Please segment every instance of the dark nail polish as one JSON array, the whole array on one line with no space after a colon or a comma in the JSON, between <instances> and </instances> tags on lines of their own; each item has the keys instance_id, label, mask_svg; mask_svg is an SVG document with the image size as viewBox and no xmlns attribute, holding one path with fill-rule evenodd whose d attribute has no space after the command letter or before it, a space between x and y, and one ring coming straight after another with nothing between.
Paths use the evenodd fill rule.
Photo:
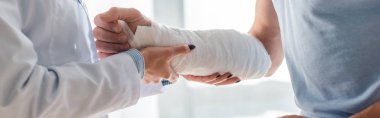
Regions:
<instances>
[{"instance_id":1,"label":"dark nail polish","mask_svg":"<svg viewBox=\"0 0 380 118\"><path fill-rule=\"evenodd\" d=\"M217 78L221 76L221 75L220 74L215 77Z\"/></svg>"},{"instance_id":2,"label":"dark nail polish","mask_svg":"<svg viewBox=\"0 0 380 118\"><path fill-rule=\"evenodd\" d=\"M229 78L233 76L231 73L227 78Z\"/></svg>"},{"instance_id":3,"label":"dark nail polish","mask_svg":"<svg viewBox=\"0 0 380 118\"><path fill-rule=\"evenodd\" d=\"M242 80L238 80L238 81L235 82L238 83Z\"/></svg>"},{"instance_id":4,"label":"dark nail polish","mask_svg":"<svg viewBox=\"0 0 380 118\"><path fill-rule=\"evenodd\" d=\"M188 46L190 50L193 50L196 46L192 44L189 44Z\"/></svg>"}]
</instances>

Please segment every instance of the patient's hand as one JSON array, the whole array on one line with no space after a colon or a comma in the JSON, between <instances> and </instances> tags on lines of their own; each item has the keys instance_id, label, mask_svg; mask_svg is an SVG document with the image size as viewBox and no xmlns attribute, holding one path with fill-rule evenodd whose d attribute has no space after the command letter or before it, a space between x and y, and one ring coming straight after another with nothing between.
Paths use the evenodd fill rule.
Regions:
<instances>
[{"instance_id":1,"label":"patient's hand","mask_svg":"<svg viewBox=\"0 0 380 118\"><path fill-rule=\"evenodd\" d=\"M187 75L183 75L184 78L190 81L194 81L204 83L218 86L221 85L227 85L236 83L240 82L240 79L237 77L232 77L234 76L230 73L226 73L222 75L219 74L219 73L215 73L209 76L199 76Z\"/></svg>"},{"instance_id":2,"label":"patient's hand","mask_svg":"<svg viewBox=\"0 0 380 118\"><path fill-rule=\"evenodd\" d=\"M143 15L137 10L133 8L117 8L115 7L104 13L100 14L99 14L95 17L94 22L97 27L93 29L93 32L94 36L97 40L95 41L98 52L99 57L102 58L110 56L114 54L128 50L130 47L128 42L128 38L131 37L127 33L123 33L123 29L121 24L118 23L119 19L120 20L127 23L129 28L131 29L134 34L135 30L136 32L137 26L149 26L151 25L151 21Z\"/></svg>"}]
</instances>

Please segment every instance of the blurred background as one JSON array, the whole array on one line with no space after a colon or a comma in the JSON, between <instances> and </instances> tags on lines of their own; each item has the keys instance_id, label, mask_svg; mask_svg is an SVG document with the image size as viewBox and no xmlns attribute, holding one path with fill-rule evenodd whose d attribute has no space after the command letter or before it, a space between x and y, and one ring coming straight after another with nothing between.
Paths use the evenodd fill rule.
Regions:
<instances>
[{"instance_id":1,"label":"blurred background","mask_svg":"<svg viewBox=\"0 0 380 118\"><path fill-rule=\"evenodd\" d=\"M182 77L177 83L164 88L164 93L159 95L140 99L137 105L114 112L110 114L110 118L272 118L288 114L296 114L300 111L296 106L293 97L294 97L291 86L285 61L280 68L272 77L255 80L247 80L234 85L224 86L220 87L185 81ZM243 32L247 32L253 23L255 14L255 0L87 0L86 2L91 22L95 15L106 11L111 7L115 6L120 7L133 7L138 9L146 16L159 23L189 29L234 29Z\"/></svg>"}]
</instances>

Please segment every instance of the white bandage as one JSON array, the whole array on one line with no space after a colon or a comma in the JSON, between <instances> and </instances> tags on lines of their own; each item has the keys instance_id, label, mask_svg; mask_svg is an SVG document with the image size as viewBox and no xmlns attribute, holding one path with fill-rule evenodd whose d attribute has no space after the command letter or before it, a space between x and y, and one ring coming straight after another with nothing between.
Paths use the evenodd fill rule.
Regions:
<instances>
[{"instance_id":1,"label":"white bandage","mask_svg":"<svg viewBox=\"0 0 380 118\"><path fill-rule=\"evenodd\" d=\"M152 23L152 26L138 26L137 30L135 33L134 37L131 37L129 42L131 47L139 49L149 46L170 46L182 44L193 44L197 47L193 51L186 55L175 57L171 64L175 71L180 74L203 76L210 75L217 72L222 74L228 72L241 79L253 79L263 77L267 72L271 65L270 57L261 42L255 38L246 34L238 32L234 30L203 30L193 31L168 27L163 25ZM133 35L129 28L126 26L126 31Z\"/></svg>"}]
</instances>

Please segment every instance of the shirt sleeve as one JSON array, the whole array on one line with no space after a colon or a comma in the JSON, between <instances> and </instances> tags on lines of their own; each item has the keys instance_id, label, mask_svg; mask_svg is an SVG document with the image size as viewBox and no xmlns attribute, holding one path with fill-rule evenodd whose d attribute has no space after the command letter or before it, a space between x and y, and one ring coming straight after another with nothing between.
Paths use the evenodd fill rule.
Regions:
<instances>
[{"instance_id":1,"label":"shirt sleeve","mask_svg":"<svg viewBox=\"0 0 380 118\"><path fill-rule=\"evenodd\" d=\"M169 85L172 84L170 81L166 80L163 80L159 83L151 84L147 84L142 81L141 82L140 87L141 85L140 90L140 98L148 97L163 93L164 91L163 89L164 87Z\"/></svg>"},{"instance_id":2,"label":"shirt sleeve","mask_svg":"<svg viewBox=\"0 0 380 118\"><path fill-rule=\"evenodd\" d=\"M135 63L137 69L142 79L143 79L144 75L144 71L145 67L144 62L144 58L141 54L137 49L131 49L127 51L127 55L128 54L131 56Z\"/></svg>"},{"instance_id":3,"label":"shirt sleeve","mask_svg":"<svg viewBox=\"0 0 380 118\"><path fill-rule=\"evenodd\" d=\"M142 75L141 64L136 65L132 55L128 52L117 54L93 64L83 63L70 63L59 66L54 66L48 67L37 64L38 57L29 38L22 33L22 24L16 7L9 5L10 1L0 1L0 6L2 9L0 12L0 72L0 113L2 117L16 118L37 117L63 118L84 117L96 117L123 108L136 104L140 93L140 83ZM137 63L141 63L140 59Z\"/></svg>"}]
</instances>

